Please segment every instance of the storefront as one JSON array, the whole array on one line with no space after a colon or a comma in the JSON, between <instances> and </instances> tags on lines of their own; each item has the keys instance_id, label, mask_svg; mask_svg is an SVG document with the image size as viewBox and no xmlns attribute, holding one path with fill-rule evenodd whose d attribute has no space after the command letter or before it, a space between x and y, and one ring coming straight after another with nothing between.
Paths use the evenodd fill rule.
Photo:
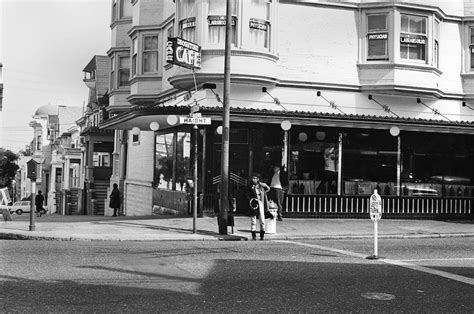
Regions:
<instances>
[{"instance_id":1,"label":"storefront","mask_svg":"<svg viewBox=\"0 0 474 314\"><path fill-rule=\"evenodd\" d=\"M262 173L263 181L270 183L273 164L282 164L288 171L289 185L284 207L285 216L338 217L363 217L367 211L368 196L377 188L383 199L386 216L395 217L472 217L472 208L474 197L474 137L471 124L425 121L410 121L401 119L383 118L368 121L361 117L345 119L331 115L286 114L252 111L252 118L248 116L249 112L239 110L231 113L229 179L231 197L237 199L237 213L245 213L247 209L245 189L253 172ZM195 139L189 126L180 125L155 133L154 189L159 197L154 197L154 205L171 206L185 210L188 206L193 178L193 147ZM200 211L210 213L217 212L219 195L221 137L219 112L208 110L202 114L213 118L213 124L199 130L198 149Z\"/></svg>"}]
</instances>

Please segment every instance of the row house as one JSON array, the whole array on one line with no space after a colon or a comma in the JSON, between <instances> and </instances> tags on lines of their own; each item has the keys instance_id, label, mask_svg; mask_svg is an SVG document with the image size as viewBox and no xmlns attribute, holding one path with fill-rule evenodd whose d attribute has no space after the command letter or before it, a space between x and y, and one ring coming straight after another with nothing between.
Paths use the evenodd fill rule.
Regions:
<instances>
[{"instance_id":1,"label":"row house","mask_svg":"<svg viewBox=\"0 0 474 314\"><path fill-rule=\"evenodd\" d=\"M63 155L65 142L61 142L61 135L74 128L75 122L82 114L82 108L62 105L53 105L49 104L40 107L36 110L33 116L34 120L29 123L33 130L34 134L31 147L32 159L38 163L38 167L36 183L36 191L29 191L37 193L40 189L45 197L45 206L50 213L66 213L66 200L63 189L69 186L62 183L69 180L69 176L75 174L70 172L70 162L80 164L80 156ZM67 168L64 168L64 161L66 161ZM75 166L76 169L80 169L80 166ZM66 172L68 177L64 177ZM28 184L27 179L24 184ZM77 206L77 202L73 205Z\"/></svg>"},{"instance_id":2,"label":"row house","mask_svg":"<svg viewBox=\"0 0 474 314\"><path fill-rule=\"evenodd\" d=\"M253 172L258 171L269 181L272 164L278 163L287 171L290 184L285 198L284 215L311 217L366 217L369 195L377 188L382 196L386 215L397 217L434 217L441 216L472 217L474 194L474 5L473 1L414 1L232 0L232 18L230 121L230 174L232 195L237 201L237 211L244 213L247 207L244 190ZM200 210L214 212L217 207L221 157L225 27L226 3L220 0L186 0L164 1L140 0L112 0L111 32L108 118L99 125L101 130L115 130L113 171L110 184L118 182L124 194L124 210L127 215L149 215L161 207L186 212L188 207L186 191L193 172L193 159L198 158ZM167 56L174 38L183 38L185 48L193 50L201 56L186 68L169 63ZM212 119L212 124L203 126L195 136L190 126L179 121L197 104L201 115ZM198 156L193 155L192 145L198 145Z\"/></svg>"}]
</instances>

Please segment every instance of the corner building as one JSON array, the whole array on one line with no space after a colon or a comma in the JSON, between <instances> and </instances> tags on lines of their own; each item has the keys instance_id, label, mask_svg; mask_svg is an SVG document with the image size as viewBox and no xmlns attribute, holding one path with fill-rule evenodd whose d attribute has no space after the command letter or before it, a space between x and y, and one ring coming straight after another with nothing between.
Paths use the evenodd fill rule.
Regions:
<instances>
[{"instance_id":1,"label":"corner building","mask_svg":"<svg viewBox=\"0 0 474 314\"><path fill-rule=\"evenodd\" d=\"M230 115L230 197L236 198L237 212L245 213L248 206L244 190L253 172L262 172L265 182L270 182L272 164L281 164L288 172L289 186L282 212L287 217L367 217L369 196L377 188L383 199L384 217L417 218L472 218L474 194L474 1L320 1L234 0L232 15L232 29ZM212 213L218 209L220 175L225 26L225 0L191 0L161 1L133 0L131 4L131 18L113 23L113 41L122 38L121 48L111 48L109 55L112 59L111 82L110 118L101 124L101 128L116 129L117 166L123 179L124 207L127 215L147 215L166 208L184 212L189 211L189 189L193 171L193 146L197 141L199 211ZM194 71L166 63L166 44L168 37L179 37L201 46L201 67ZM202 116L212 118L212 124L201 126L196 137L191 126L179 123L179 117L189 116L191 106L197 103ZM112 7L117 8L128 3L115 0Z\"/></svg>"}]
</instances>

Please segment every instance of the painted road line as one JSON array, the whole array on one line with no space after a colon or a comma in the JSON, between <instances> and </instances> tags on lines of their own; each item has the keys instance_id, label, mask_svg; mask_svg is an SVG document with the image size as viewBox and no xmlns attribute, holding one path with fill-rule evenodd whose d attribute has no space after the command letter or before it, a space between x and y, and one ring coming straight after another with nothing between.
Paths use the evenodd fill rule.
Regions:
<instances>
[{"instance_id":1,"label":"painted road line","mask_svg":"<svg viewBox=\"0 0 474 314\"><path fill-rule=\"evenodd\" d=\"M399 261L406 262L415 262L434 261L463 261L474 260L474 258L437 258L433 259L404 259Z\"/></svg>"},{"instance_id":2,"label":"painted road line","mask_svg":"<svg viewBox=\"0 0 474 314\"><path fill-rule=\"evenodd\" d=\"M426 267L408 263L403 261L387 259L378 259L378 261L383 262L387 264L399 266L418 271L423 272L461 282L471 285L474 285L474 279L472 278L462 276ZM287 243L319 249L339 253L350 256L357 257L365 259L367 255L362 254L345 250L338 249L317 245L293 241L279 240L274 240L274 242Z\"/></svg>"}]
</instances>

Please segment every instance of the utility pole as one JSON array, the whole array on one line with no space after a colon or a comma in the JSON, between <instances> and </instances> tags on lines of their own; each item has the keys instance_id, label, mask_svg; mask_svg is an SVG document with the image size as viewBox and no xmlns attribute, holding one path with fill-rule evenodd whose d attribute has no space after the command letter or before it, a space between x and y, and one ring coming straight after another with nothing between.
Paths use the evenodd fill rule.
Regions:
<instances>
[{"instance_id":1,"label":"utility pole","mask_svg":"<svg viewBox=\"0 0 474 314\"><path fill-rule=\"evenodd\" d=\"M227 235L227 228L229 204L229 152L230 106L229 102L230 96L230 74L231 44L232 36L231 32L232 8L232 0L226 0L226 5L225 46L224 75L224 88L223 121L223 125L221 157L221 178L220 201L219 224L219 234L223 235Z\"/></svg>"}]
</instances>

